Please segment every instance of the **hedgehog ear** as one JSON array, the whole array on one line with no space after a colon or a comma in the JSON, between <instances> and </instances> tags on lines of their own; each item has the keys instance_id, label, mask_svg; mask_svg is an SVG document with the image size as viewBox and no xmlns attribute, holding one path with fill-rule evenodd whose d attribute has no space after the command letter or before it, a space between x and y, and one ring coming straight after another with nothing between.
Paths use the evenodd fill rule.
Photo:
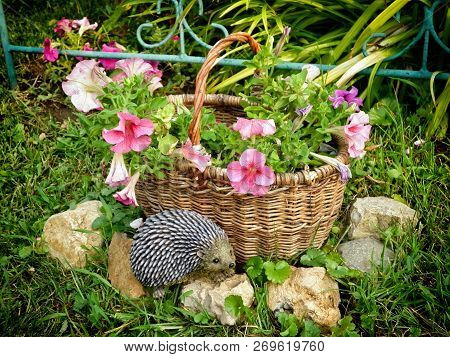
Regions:
<instances>
[{"instance_id":1,"label":"hedgehog ear","mask_svg":"<svg viewBox=\"0 0 450 357\"><path fill-rule=\"evenodd\" d=\"M200 259L204 259L205 255L205 251L203 250L198 250L196 254L197 254L197 255Z\"/></svg>"}]
</instances>

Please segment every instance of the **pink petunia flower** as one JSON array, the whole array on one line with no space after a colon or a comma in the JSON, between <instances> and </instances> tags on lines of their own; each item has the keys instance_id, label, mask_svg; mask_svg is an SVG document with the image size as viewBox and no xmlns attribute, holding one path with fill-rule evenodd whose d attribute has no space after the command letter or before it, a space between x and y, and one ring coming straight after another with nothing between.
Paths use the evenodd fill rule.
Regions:
<instances>
[{"instance_id":1,"label":"pink petunia flower","mask_svg":"<svg viewBox=\"0 0 450 357\"><path fill-rule=\"evenodd\" d=\"M347 182L352 176L351 171L349 167L338 160L334 158L331 157L310 152L310 155L332 166L338 170L340 174L342 182Z\"/></svg>"},{"instance_id":2,"label":"pink petunia flower","mask_svg":"<svg viewBox=\"0 0 450 357\"><path fill-rule=\"evenodd\" d=\"M125 164L124 159L122 154L115 153L112 161L110 170L105 182L111 187L115 187L121 185L126 185L130 180L128 171Z\"/></svg>"},{"instance_id":3,"label":"pink petunia flower","mask_svg":"<svg viewBox=\"0 0 450 357\"><path fill-rule=\"evenodd\" d=\"M85 31L92 29L90 30L95 30L98 26L97 22L93 23L95 24L90 24L90 23L87 17L84 17L80 20L74 20L72 24L72 27L76 28L80 28L78 32L81 37Z\"/></svg>"},{"instance_id":4,"label":"pink petunia flower","mask_svg":"<svg viewBox=\"0 0 450 357\"><path fill-rule=\"evenodd\" d=\"M70 74L66 78L68 80L62 83L62 88L66 95L70 96L73 104L79 111L87 112L93 109L101 108L101 104L97 97L103 94L102 88L108 84L111 80L105 73L103 68L100 68L98 64L95 60L83 60L78 63Z\"/></svg>"},{"instance_id":5,"label":"pink petunia flower","mask_svg":"<svg viewBox=\"0 0 450 357\"><path fill-rule=\"evenodd\" d=\"M269 186L275 182L275 175L273 171L269 166L265 166L265 155L254 149L247 149L242 154L239 161L235 161L230 163L227 168L227 175L233 188L239 193L250 193L256 196L261 196L265 194L269 191Z\"/></svg>"},{"instance_id":6,"label":"pink petunia flower","mask_svg":"<svg viewBox=\"0 0 450 357\"><path fill-rule=\"evenodd\" d=\"M331 95L328 99L333 102L332 103L332 104L335 109L337 108L344 103L347 103L349 107L350 106L354 103L356 111L360 111L359 107L363 105L363 102L361 98L357 97L358 93L358 89L355 87L353 85L350 91L344 90L336 90L333 98Z\"/></svg>"},{"instance_id":7,"label":"pink petunia flower","mask_svg":"<svg viewBox=\"0 0 450 357\"><path fill-rule=\"evenodd\" d=\"M182 145L181 151L183 155L186 159L190 161L202 172L204 172L207 166L211 165L211 156L202 153L199 147L194 147L190 139L188 139L185 144Z\"/></svg>"},{"instance_id":8,"label":"pink petunia flower","mask_svg":"<svg viewBox=\"0 0 450 357\"><path fill-rule=\"evenodd\" d=\"M150 60L146 60L145 62L150 64L153 68L153 71L156 76L162 79L163 73L161 69L159 69L159 63L158 61Z\"/></svg>"},{"instance_id":9,"label":"pink petunia flower","mask_svg":"<svg viewBox=\"0 0 450 357\"><path fill-rule=\"evenodd\" d=\"M73 26L72 20L67 19L64 17L57 21L55 28L53 29L55 33L56 33L61 37L62 37L66 34L72 31L72 24Z\"/></svg>"},{"instance_id":10,"label":"pink petunia flower","mask_svg":"<svg viewBox=\"0 0 450 357\"><path fill-rule=\"evenodd\" d=\"M117 201L125 205L139 206L137 202L135 191L135 187L137 182L138 182L139 176L139 172L136 172L131 178L129 182L126 187L122 190L118 192L116 192L113 196L116 200Z\"/></svg>"},{"instance_id":11,"label":"pink petunia flower","mask_svg":"<svg viewBox=\"0 0 450 357\"><path fill-rule=\"evenodd\" d=\"M117 127L110 130L103 129L102 135L105 141L114 145L111 149L113 152L121 154L127 153L132 150L136 152L142 151L150 145L151 141L150 135L154 132L154 125L152 121L147 119L139 119L137 116L123 112L117 113L119 120L119 124Z\"/></svg>"},{"instance_id":12,"label":"pink petunia flower","mask_svg":"<svg viewBox=\"0 0 450 357\"><path fill-rule=\"evenodd\" d=\"M90 47L90 46L89 42L87 42L83 45L82 50L85 51L93 51L94 49ZM76 56L76 58L79 62L80 61L84 60L84 57L80 56Z\"/></svg>"},{"instance_id":13,"label":"pink petunia flower","mask_svg":"<svg viewBox=\"0 0 450 357\"><path fill-rule=\"evenodd\" d=\"M59 57L59 53L57 49L52 47L51 45L51 41L49 38L45 38L43 45L43 49L44 59L45 62L55 62L58 58Z\"/></svg>"},{"instance_id":14,"label":"pink petunia flower","mask_svg":"<svg viewBox=\"0 0 450 357\"><path fill-rule=\"evenodd\" d=\"M162 72L156 66L155 68L151 62L147 62L140 58L130 58L128 59L120 60L115 64L115 68L121 70L122 72L114 76L112 79L117 82L121 82L124 78L142 74L146 81L151 81L154 76L159 78L162 76Z\"/></svg>"},{"instance_id":15,"label":"pink petunia flower","mask_svg":"<svg viewBox=\"0 0 450 357\"><path fill-rule=\"evenodd\" d=\"M117 43L117 42L114 41L107 44L103 44L102 47L102 51L104 52L117 53L124 52L125 48ZM118 59L108 58L100 58L99 60L102 65L103 65L105 69L110 70L116 69L115 68L116 62L118 62Z\"/></svg>"},{"instance_id":16,"label":"pink petunia flower","mask_svg":"<svg viewBox=\"0 0 450 357\"><path fill-rule=\"evenodd\" d=\"M249 119L238 117L238 121L233 125L232 129L240 133L242 139L247 139L258 135L262 136L266 136L274 134L276 130L276 126L275 125L274 120L257 119Z\"/></svg>"},{"instance_id":17,"label":"pink petunia flower","mask_svg":"<svg viewBox=\"0 0 450 357\"><path fill-rule=\"evenodd\" d=\"M365 112L361 111L353 114L348 118L347 124L343 129L349 145L348 150L350 157L355 158L360 158L364 156L365 152L364 147L365 147L365 143L369 138L371 127L371 125L367 125L369 122L369 116Z\"/></svg>"}]
</instances>

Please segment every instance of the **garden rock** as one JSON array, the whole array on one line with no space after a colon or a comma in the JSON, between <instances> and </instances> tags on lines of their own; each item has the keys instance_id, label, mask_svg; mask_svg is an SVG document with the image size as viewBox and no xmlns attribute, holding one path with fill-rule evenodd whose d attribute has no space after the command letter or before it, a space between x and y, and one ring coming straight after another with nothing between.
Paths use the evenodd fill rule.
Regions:
<instances>
[{"instance_id":1,"label":"garden rock","mask_svg":"<svg viewBox=\"0 0 450 357\"><path fill-rule=\"evenodd\" d=\"M131 249L132 239L129 239L125 233L115 233L112 238L108 251L108 275L113 287L120 291L120 293L131 298L138 298L146 295L144 288L134 275L132 271L129 259L129 253Z\"/></svg>"},{"instance_id":2,"label":"garden rock","mask_svg":"<svg viewBox=\"0 0 450 357\"><path fill-rule=\"evenodd\" d=\"M326 330L336 325L340 318L340 312L338 306L340 302L340 296L337 282L330 277L322 267L302 268L291 267L291 276L281 284L277 284L270 282L268 285L268 307L275 313L285 311L293 314L300 320L305 317L309 318Z\"/></svg>"},{"instance_id":3,"label":"garden rock","mask_svg":"<svg viewBox=\"0 0 450 357\"><path fill-rule=\"evenodd\" d=\"M217 285L205 279L198 279L183 286L183 292L193 291L183 299L182 304L186 309L197 312L207 311L210 315L215 317L224 325L236 325L238 319L228 313L225 309L225 298L230 295L237 295L242 297L244 306L250 307L254 300L254 290L246 274L236 274Z\"/></svg>"},{"instance_id":4,"label":"garden rock","mask_svg":"<svg viewBox=\"0 0 450 357\"><path fill-rule=\"evenodd\" d=\"M51 216L46 222L44 226L43 235L47 245L50 256L57 259L67 268L81 268L86 265L87 257L91 256L95 253L92 248L99 247L103 244L103 238L99 231L93 230L91 226L94 220L101 215L100 209L101 205L101 201L88 201L78 205L72 210L68 210ZM78 230L91 231L89 232L82 232Z\"/></svg>"},{"instance_id":5,"label":"garden rock","mask_svg":"<svg viewBox=\"0 0 450 357\"><path fill-rule=\"evenodd\" d=\"M350 220L349 239L355 239L364 238L370 236L378 238L381 232L393 225L398 225L403 229L409 226L415 226L418 221L418 217L417 212L406 205L393 199L385 197L368 197L357 199L350 209Z\"/></svg>"},{"instance_id":6,"label":"garden rock","mask_svg":"<svg viewBox=\"0 0 450 357\"><path fill-rule=\"evenodd\" d=\"M394 252L388 248L384 248L384 245L376 239L370 237L366 237L346 242L339 245L338 250L348 267L353 269L357 269L364 272L370 272L373 266L378 266L383 263L388 265L394 256Z\"/></svg>"}]
</instances>

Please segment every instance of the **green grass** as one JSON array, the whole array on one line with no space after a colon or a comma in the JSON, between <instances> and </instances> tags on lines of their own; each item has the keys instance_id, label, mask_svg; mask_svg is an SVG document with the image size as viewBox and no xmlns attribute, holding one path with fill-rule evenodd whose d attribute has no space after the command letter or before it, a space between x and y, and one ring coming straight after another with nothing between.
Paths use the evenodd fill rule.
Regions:
<instances>
[{"instance_id":1,"label":"green grass","mask_svg":"<svg viewBox=\"0 0 450 357\"><path fill-rule=\"evenodd\" d=\"M98 251L98 258L85 269L66 271L56 262L47 258L37 238L41 236L44 223L50 215L62 211L83 200L101 198L118 210L134 215L140 213L114 204L103 182L109 164L104 159L105 145L96 133L90 133L88 124L78 118L58 88L51 84L57 81L60 72L48 70L31 56L20 56L18 70L21 90L11 92L6 88L4 67L0 64L0 143L2 151L0 160L0 335L27 336L244 336L253 335L280 336L280 326L277 320L266 308L264 287L258 286L253 310L255 314L248 326L225 327L208 317L200 319L178 307L179 287L172 288L163 301L155 301L150 297L134 301L124 298L107 281L107 251L105 247ZM384 233L384 242L397 253L392 266L361 278L340 280L342 314L351 316L360 334L366 336L449 336L449 275L448 226L449 201L447 196L449 178L448 143L428 141L422 147L415 147L412 142L424 136L424 125L430 116L419 110L416 114L406 103L411 104L410 87L400 82L384 80L382 94L392 98L399 92L399 97L386 103L386 114L375 127L370 145L381 145L352 166L354 177L349 183L341 215L329 240L331 246L346 238L346 214L350 204L356 197L383 195L403 200L420 213L420 226L402 233L393 228ZM24 39L27 32L32 33L35 40L42 37L17 19L17 24L12 25L18 39ZM91 9L81 1L72 11L80 15ZM54 18L64 15L64 8L57 6L42 13L55 13ZM418 101L423 104L431 100L429 95L417 92ZM116 222L105 234L108 241L111 231L119 226Z\"/></svg>"}]
</instances>

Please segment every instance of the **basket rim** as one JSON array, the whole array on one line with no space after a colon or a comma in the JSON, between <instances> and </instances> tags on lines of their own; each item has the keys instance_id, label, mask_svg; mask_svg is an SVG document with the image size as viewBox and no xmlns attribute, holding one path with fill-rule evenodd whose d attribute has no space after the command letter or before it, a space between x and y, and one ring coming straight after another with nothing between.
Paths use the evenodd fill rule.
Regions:
<instances>
[{"instance_id":1,"label":"basket rim","mask_svg":"<svg viewBox=\"0 0 450 357\"><path fill-rule=\"evenodd\" d=\"M311 170L302 170L292 173L275 173L276 178L274 183L270 186L289 186L303 184L310 184L337 174L339 170L328 164L326 164ZM214 105L227 106L237 108L242 108L240 103L243 99L240 97L223 94L207 94L204 101L204 105ZM348 144L346 138L340 135L332 134L332 135L338 146L338 151L336 159L345 164L349 163ZM226 169L211 165L207 167L203 173L204 178L213 180L228 181L226 173ZM168 95L167 99L172 103L194 104L194 94L178 94L176 95ZM181 171L187 171L192 168L191 164L185 160L177 161L177 169Z\"/></svg>"}]
</instances>

